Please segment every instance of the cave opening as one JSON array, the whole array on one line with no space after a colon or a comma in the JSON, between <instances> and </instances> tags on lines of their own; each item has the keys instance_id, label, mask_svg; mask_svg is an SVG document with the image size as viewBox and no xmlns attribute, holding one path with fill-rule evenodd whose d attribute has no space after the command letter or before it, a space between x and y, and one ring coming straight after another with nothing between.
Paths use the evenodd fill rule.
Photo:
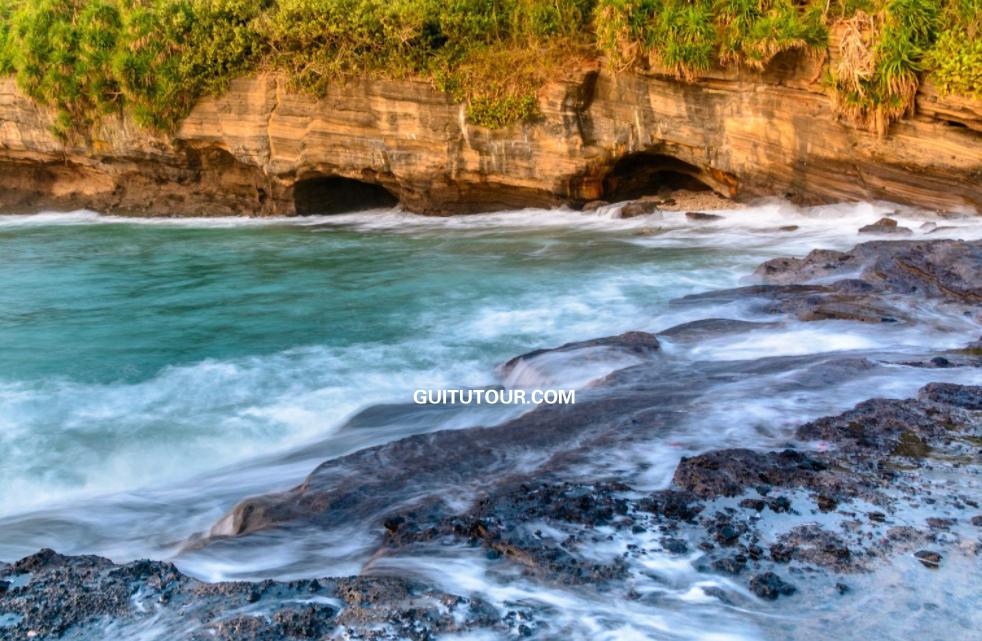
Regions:
<instances>
[{"instance_id":1,"label":"cave opening","mask_svg":"<svg viewBox=\"0 0 982 641\"><path fill-rule=\"evenodd\" d=\"M683 189L691 191L709 191L713 189L701 179L702 172L699 168L674 157L661 154L639 153L626 156L618 161L603 181L604 200L614 202L634 199L649 195L667 195L673 191Z\"/></svg>"},{"instance_id":2,"label":"cave opening","mask_svg":"<svg viewBox=\"0 0 982 641\"><path fill-rule=\"evenodd\" d=\"M319 176L300 180L296 183L293 188L295 211L300 216L339 214L382 208L391 208L398 204L398 198L384 187L378 184L337 176Z\"/></svg>"}]
</instances>

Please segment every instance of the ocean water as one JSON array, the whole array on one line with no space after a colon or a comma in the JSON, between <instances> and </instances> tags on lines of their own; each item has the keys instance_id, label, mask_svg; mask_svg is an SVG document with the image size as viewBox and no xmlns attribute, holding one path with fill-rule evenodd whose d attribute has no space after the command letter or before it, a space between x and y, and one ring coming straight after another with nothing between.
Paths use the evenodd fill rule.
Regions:
<instances>
[{"instance_id":1,"label":"ocean water","mask_svg":"<svg viewBox=\"0 0 982 641\"><path fill-rule=\"evenodd\" d=\"M363 411L381 404L409 403L415 389L473 387L503 383L498 365L528 350L633 330L655 331L708 316L763 320L739 305L674 306L669 302L683 295L746 284L755 266L770 257L804 254L816 247L843 249L870 238L855 231L890 211L919 238L982 238L979 218L945 219L876 202L803 209L781 202L765 202L709 223L692 223L679 214L621 220L614 205L595 212L528 210L446 219L423 218L395 210L295 219L122 219L89 212L0 217L0 559L9 561L47 546L64 553L97 553L122 561L145 557L173 559L184 572L206 579L340 575L363 571L367 543L351 532L320 533L308 541L289 540L251 549L192 550L183 543L208 529L245 496L287 488L302 480L320 461L422 431L492 424L515 415L521 408L468 408L410 420L371 421ZM541 599L570 619L563 632L576 639L692 638L707 639L767 638L768 621L717 604L698 587L726 580L694 572L691 560L652 559L652 570L673 585L672 606L615 606L594 595L546 589L519 578L491 577L485 562L464 551L444 557L389 559L390 568L438 579L448 588L485 594L493 603ZM978 373L958 370L875 372L860 386L831 381L824 388L761 395L759 381L722 384L693 406L688 419L660 442L595 464L630 479L638 489L665 487L680 456L716 447L778 445L801 420L840 411L872 395L905 396L929 380L978 381ZM917 325L873 326L847 322L783 323L746 334L691 342L665 341L665 353L679 361L730 361L824 353L900 352L959 347L982 334L978 321L925 302ZM586 369L559 361L541 363L521 384L581 387L627 363L601 360ZM927 235L925 221L949 227Z\"/></svg>"}]
</instances>

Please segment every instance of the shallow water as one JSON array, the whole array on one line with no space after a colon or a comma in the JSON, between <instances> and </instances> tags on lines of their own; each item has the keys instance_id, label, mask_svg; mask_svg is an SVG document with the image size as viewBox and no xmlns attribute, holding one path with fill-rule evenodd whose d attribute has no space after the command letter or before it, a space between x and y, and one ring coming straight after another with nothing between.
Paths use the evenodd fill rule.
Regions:
<instances>
[{"instance_id":1,"label":"shallow water","mask_svg":"<svg viewBox=\"0 0 982 641\"><path fill-rule=\"evenodd\" d=\"M977 320L925 302L914 325L874 326L845 322L799 323L761 317L744 304L671 305L679 296L744 284L756 265L770 257L803 254L816 247L844 249L871 237L855 231L895 208L878 203L803 209L777 202L726 213L723 221L695 224L680 214L619 220L614 206L595 213L532 210L437 220L388 211L299 219L122 219L86 212L0 218L0 501L0 559L11 560L47 546L64 553L99 553L120 561L143 557L172 558L184 572L203 578L283 578L395 571L415 574L504 603L517 600L556 610L553 634L592 639L672 638L717 639L795 636L807 623L771 624L766 617L784 615L722 606L699 588L722 580L655 552L641 564L635 588L657 595L622 608L605 596L533 585L515 576L498 576L469 550L442 550L427 556L384 559L365 566L373 539L358 528L192 549L184 541L207 530L242 497L293 486L324 460L418 432L500 423L524 408L400 409L418 388L461 388L499 384L580 387L632 362L602 354L586 363L554 355L503 381L497 367L511 357L533 349L633 330L659 331L680 323L710 317L781 322L734 336L662 342L669 365L815 355L915 354L960 346L982 334ZM724 380L707 387L673 428L628 451L599 453L587 474L617 473L639 489L665 487L680 456L723 446L779 446L803 420L840 411L871 396L908 396L928 380L982 382L976 371L880 367L847 380L824 380L803 364L746 380ZM982 238L979 219L939 220L929 213L903 210L895 217L914 230L929 219L954 228L914 238Z\"/></svg>"}]
</instances>

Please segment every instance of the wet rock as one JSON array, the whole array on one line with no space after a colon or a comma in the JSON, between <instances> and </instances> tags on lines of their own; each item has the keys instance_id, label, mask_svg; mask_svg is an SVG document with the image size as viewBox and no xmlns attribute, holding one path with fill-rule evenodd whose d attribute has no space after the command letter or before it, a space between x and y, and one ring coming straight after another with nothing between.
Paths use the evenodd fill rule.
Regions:
<instances>
[{"instance_id":1,"label":"wet rock","mask_svg":"<svg viewBox=\"0 0 982 641\"><path fill-rule=\"evenodd\" d=\"M855 571L862 567L854 557L849 547L841 537L815 524L807 524L795 527L780 536L776 545L770 549L772 558L784 562L791 560L807 563L840 572Z\"/></svg>"},{"instance_id":2,"label":"wet rock","mask_svg":"<svg viewBox=\"0 0 982 641\"><path fill-rule=\"evenodd\" d=\"M907 456L923 456L928 448L926 441L938 439L945 436L945 430L926 406L916 401L884 399L873 399L859 404L855 408L835 417L826 417L800 426L796 433L799 438L805 440L820 440L836 443L839 447L873 450L884 454L891 453Z\"/></svg>"},{"instance_id":3,"label":"wet rock","mask_svg":"<svg viewBox=\"0 0 982 641\"><path fill-rule=\"evenodd\" d=\"M620 218L630 218L658 213L658 202L646 200L637 200L629 202L623 206L620 212Z\"/></svg>"},{"instance_id":4,"label":"wet rock","mask_svg":"<svg viewBox=\"0 0 982 641\"><path fill-rule=\"evenodd\" d=\"M694 222L708 222L722 220L724 217L720 215L701 212L690 212L685 213L687 219Z\"/></svg>"},{"instance_id":5,"label":"wet rock","mask_svg":"<svg viewBox=\"0 0 982 641\"><path fill-rule=\"evenodd\" d=\"M874 293L891 293L922 296L976 305L982 298L982 241L941 240L923 241L875 241L859 244L847 252L815 249L804 258L780 258L764 262L754 273L769 284L800 284L819 279L828 280L832 278L857 279L871 285Z\"/></svg>"},{"instance_id":6,"label":"wet rock","mask_svg":"<svg viewBox=\"0 0 982 641\"><path fill-rule=\"evenodd\" d=\"M816 498L816 504L820 511L825 512L835 511L839 501L832 497L824 495L818 495Z\"/></svg>"},{"instance_id":7,"label":"wet rock","mask_svg":"<svg viewBox=\"0 0 982 641\"><path fill-rule=\"evenodd\" d=\"M858 233L875 233L886 234L890 233L901 234L909 234L913 232L907 227L898 226L897 220L887 217L883 217L874 223L860 228Z\"/></svg>"},{"instance_id":8,"label":"wet rock","mask_svg":"<svg viewBox=\"0 0 982 641\"><path fill-rule=\"evenodd\" d=\"M982 386L968 386L946 383L931 383L922 388L917 395L920 400L953 406L969 410L978 411L982 410Z\"/></svg>"},{"instance_id":9,"label":"wet rock","mask_svg":"<svg viewBox=\"0 0 982 641\"><path fill-rule=\"evenodd\" d=\"M673 484L702 498L713 498L738 495L746 488L762 483L774 486L787 487L805 486L820 487L824 484L819 478L828 466L812 455L794 450L785 450L781 452L757 452L745 449L715 450L695 457L681 459L673 478Z\"/></svg>"},{"instance_id":10,"label":"wet rock","mask_svg":"<svg viewBox=\"0 0 982 641\"><path fill-rule=\"evenodd\" d=\"M710 302L759 301L755 308L762 313L773 314L787 314L803 321L848 320L875 323L893 323L906 318L906 313L893 302L878 294L873 286L863 281L850 279L827 285L761 285L744 287L705 294L690 295L679 300L676 304L686 304Z\"/></svg>"},{"instance_id":11,"label":"wet rock","mask_svg":"<svg viewBox=\"0 0 982 641\"><path fill-rule=\"evenodd\" d=\"M926 519L927 526L934 530L950 530L957 522L957 520L949 518L934 517L930 517Z\"/></svg>"},{"instance_id":12,"label":"wet rock","mask_svg":"<svg viewBox=\"0 0 982 641\"><path fill-rule=\"evenodd\" d=\"M702 511L703 505L693 493L674 490L666 490L657 492L641 501L639 505L640 509L672 520L691 521Z\"/></svg>"},{"instance_id":13,"label":"wet rock","mask_svg":"<svg viewBox=\"0 0 982 641\"><path fill-rule=\"evenodd\" d=\"M746 568L747 562L747 558L739 554L718 559L712 562L712 567L715 571L727 574L735 575L739 574Z\"/></svg>"},{"instance_id":14,"label":"wet rock","mask_svg":"<svg viewBox=\"0 0 982 641\"><path fill-rule=\"evenodd\" d=\"M982 357L982 336L977 340L971 342L959 351L963 353L972 356L978 356Z\"/></svg>"},{"instance_id":15,"label":"wet rock","mask_svg":"<svg viewBox=\"0 0 982 641\"><path fill-rule=\"evenodd\" d=\"M674 554L684 554L688 552L688 545L684 540L675 538L666 537L661 540L662 547L668 552Z\"/></svg>"},{"instance_id":16,"label":"wet rock","mask_svg":"<svg viewBox=\"0 0 982 641\"><path fill-rule=\"evenodd\" d=\"M938 552L927 550L919 550L913 555L926 567L932 569L937 569L940 565L943 556Z\"/></svg>"},{"instance_id":17,"label":"wet rock","mask_svg":"<svg viewBox=\"0 0 982 641\"><path fill-rule=\"evenodd\" d=\"M531 532L523 525L530 522L542 522L559 526L572 524L592 529L614 523L629 525L627 501L617 495L628 488L617 484L601 483L591 485L537 482L507 485L480 499L467 512L435 521L432 511L411 511L398 517L400 524L397 530L390 532L387 539L390 546L406 546L417 542L445 538L455 538L481 544L494 554L494 558L504 558L524 566L527 572L568 584L600 583L623 577L626 570L621 560L605 564L579 557L568 550L560 543L541 536L538 531Z\"/></svg>"},{"instance_id":18,"label":"wet rock","mask_svg":"<svg viewBox=\"0 0 982 641\"><path fill-rule=\"evenodd\" d=\"M971 524L977 527L982 527L982 515L976 515L971 518Z\"/></svg>"},{"instance_id":19,"label":"wet rock","mask_svg":"<svg viewBox=\"0 0 982 641\"><path fill-rule=\"evenodd\" d=\"M520 362L529 361L546 354L557 353L564 353L593 348L606 348L615 350L631 355L645 357L652 355L660 349L660 344L656 336L647 332L633 331L615 336L568 343L555 348L547 348L535 350L510 359L501 367L502 373L506 374L515 368Z\"/></svg>"},{"instance_id":20,"label":"wet rock","mask_svg":"<svg viewBox=\"0 0 982 641\"><path fill-rule=\"evenodd\" d=\"M764 572L751 578L749 585L750 590L759 597L768 600L775 600L780 596L788 596L796 592L795 586L785 581L773 572Z\"/></svg>"},{"instance_id":21,"label":"wet rock","mask_svg":"<svg viewBox=\"0 0 982 641\"><path fill-rule=\"evenodd\" d=\"M793 557L794 553L794 549L782 543L777 543L773 545L769 549L770 558L777 563L788 563Z\"/></svg>"},{"instance_id":22,"label":"wet rock","mask_svg":"<svg viewBox=\"0 0 982 641\"><path fill-rule=\"evenodd\" d=\"M764 500L760 499L751 498L747 498L740 501L739 506L745 508L754 510L758 512L762 512L766 508L767 504Z\"/></svg>"},{"instance_id":23,"label":"wet rock","mask_svg":"<svg viewBox=\"0 0 982 641\"><path fill-rule=\"evenodd\" d=\"M736 543L743 534L747 532L747 527L743 523L723 522L710 527L710 531L713 532L717 542L723 546L730 546Z\"/></svg>"},{"instance_id":24,"label":"wet rock","mask_svg":"<svg viewBox=\"0 0 982 641\"><path fill-rule=\"evenodd\" d=\"M659 332L658 335L678 341L690 341L746 332L758 329L774 327L775 323L754 322L719 318L711 318L680 324Z\"/></svg>"},{"instance_id":25,"label":"wet rock","mask_svg":"<svg viewBox=\"0 0 982 641\"><path fill-rule=\"evenodd\" d=\"M95 556L70 557L43 550L2 571L22 576L29 569L30 579L22 589L0 592L0 610L20 617L10 626L0 627L0 639L104 638L107 629L112 629L114 638L137 638L151 625L162 638L195 640L244 641L318 640L330 637L341 625L350 637L390 641L398 639L430 639L437 635L471 630L500 628L503 624L493 608L478 600L445 593L415 582L395 577L362 577L284 582L264 581L256 583L230 582L207 584L183 575L170 563L142 561L119 565ZM319 596L342 605L309 602L314 585ZM226 615L247 608L250 614Z\"/></svg>"},{"instance_id":26,"label":"wet rock","mask_svg":"<svg viewBox=\"0 0 982 641\"><path fill-rule=\"evenodd\" d=\"M772 511L776 513L785 513L790 511L791 507L790 499L784 496L777 496L768 500L767 505L770 509Z\"/></svg>"},{"instance_id":27,"label":"wet rock","mask_svg":"<svg viewBox=\"0 0 982 641\"><path fill-rule=\"evenodd\" d=\"M610 203L606 201L600 200L593 200L585 203L582 207L582 211L586 212L595 211L600 208L609 205Z\"/></svg>"}]
</instances>

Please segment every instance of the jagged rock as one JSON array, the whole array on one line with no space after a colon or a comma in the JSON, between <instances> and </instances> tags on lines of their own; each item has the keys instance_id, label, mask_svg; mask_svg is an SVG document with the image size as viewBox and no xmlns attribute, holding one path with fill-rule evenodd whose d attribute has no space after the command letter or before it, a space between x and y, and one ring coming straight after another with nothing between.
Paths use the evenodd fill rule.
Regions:
<instances>
[{"instance_id":1,"label":"jagged rock","mask_svg":"<svg viewBox=\"0 0 982 641\"><path fill-rule=\"evenodd\" d=\"M948 405L975 411L982 410L982 386L968 386L945 383L931 383L922 388L918 394L918 398L923 401Z\"/></svg>"},{"instance_id":2,"label":"jagged rock","mask_svg":"<svg viewBox=\"0 0 982 641\"><path fill-rule=\"evenodd\" d=\"M377 641L404 639L431 639L434 635L481 629L501 629L505 625L494 609L479 600L440 592L414 581L391 577L359 577L336 579L309 579L287 582L262 581L257 583L237 582L203 583L182 574L170 563L142 561L118 565L104 558L91 556L67 557L45 549L2 570L5 575L29 575L25 585L0 595L0 611L20 616L11 626L0 626L0 640L80 638L86 630L93 639L110 623L120 639L152 622L156 630L171 639L238 641L320 640L340 626L356 637L367 634ZM341 608L325 603L310 603L311 595L339 600ZM253 614L228 617L224 615L248 607Z\"/></svg>"},{"instance_id":3,"label":"jagged rock","mask_svg":"<svg viewBox=\"0 0 982 641\"><path fill-rule=\"evenodd\" d=\"M808 563L840 572L855 571L864 567L852 553L845 541L839 536L815 524L808 524L795 527L778 537L778 542L771 549L771 556L784 562L794 560L804 563Z\"/></svg>"},{"instance_id":4,"label":"jagged rock","mask_svg":"<svg viewBox=\"0 0 982 641\"><path fill-rule=\"evenodd\" d=\"M744 449L714 450L702 455L681 459L672 481L675 485L704 499L739 495L747 488L763 483L771 486L786 487L804 486L817 488L825 485L820 479L829 466L817 458L803 452L792 450L762 453Z\"/></svg>"},{"instance_id":5,"label":"jagged rock","mask_svg":"<svg viewBox=\"0 0 982 641\"><path fill-rule=\"evenodd\" d=\"M749 585L750 590L759 597L768 600L775 600L780 596L788 596L796 592L795 586L786 582L773 572L764 572L751 578Z\"/></svg>"}]
</instances>

